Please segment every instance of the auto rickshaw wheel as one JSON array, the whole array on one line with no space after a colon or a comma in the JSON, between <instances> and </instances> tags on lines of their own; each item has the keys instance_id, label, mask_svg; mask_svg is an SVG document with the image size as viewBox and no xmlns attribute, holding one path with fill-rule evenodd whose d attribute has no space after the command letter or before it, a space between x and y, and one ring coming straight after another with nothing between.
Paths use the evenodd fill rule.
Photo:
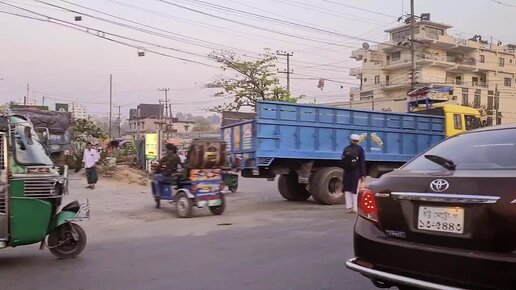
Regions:
<instances>
[{"instance_id":1,"label":"auto rickshaw wheel","mask_svg":"<svg viewBox=\"0 0 516 290\"><path fill-rule=\"evenodd\" d=\"M225 197L222 193L220 196L221 204L217 206L210 206L209 208L210 212L214 215L220 215L224 212L225 208Z\"/></svg>"},{"instance_id":2,"label":"auto rickshaw wheel","mask_svg":"<svg viewBox=\"0 0 516 290\"><path fill-rule=\"evenodd\" d=\"M73 258L79 255L84 249L86 245L87 241L86 234L84 230L78 225L74 223L67 223L60 226L51 232L48 236L47 244L51 253L57 257L62 259L66 259ZM74 239L72 233L73 229L77 234L78 240Z\"/></svg>"},{"instance_id":3,"label":"auto rickshaw wheel","mask_svg":"<svg viewBox=\"0 0 516 290\"><path fill-rule=\"evenodd\" d=\"M160 207L160 199L159 198L155 198L155 208L159 209Z\"/></svg>"},{"instance_id":4,"label":"auto rickshaw wheel","mask_svg":"<svg viewBox=\"0 0 516 290\"><path fill-rule=\"evenodd\" d=\"M192 216L193 210L193 202L185 193L181 192L182 193L178 193L176 200L176 211L177 215L181 218L189 218Z\"/></svg>"}]
</instances>

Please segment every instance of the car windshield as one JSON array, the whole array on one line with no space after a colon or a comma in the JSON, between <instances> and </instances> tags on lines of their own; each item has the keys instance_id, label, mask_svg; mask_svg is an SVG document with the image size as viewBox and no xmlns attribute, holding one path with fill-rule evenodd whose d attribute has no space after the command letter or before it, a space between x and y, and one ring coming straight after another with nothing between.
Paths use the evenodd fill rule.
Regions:
<instances>
[{"instance_id":1,"label":"car windshield","mask_svg":"<svg viewBox=\"0 0 516 290\"><path fill-rule=\"evenodd\" d=\"M53 162L48 155L44 145L40 140L37 134L30 124L25 122L15 123L14 133L15 155L16 160L19 164L26 165L37 165L52 166Z\"/></svg>"},{"instance_id":2,"label":"car windshield","mask_svg":"<svg viewBox=\"0 0 516 290\"><path fill-rule=\"evenodd\" d=\"M456 170L464 169L473 170L498 169L516 169L516 129L505 129L470 133L458 136L444 141L405 165L402 169L411 170L446 170L441 166L425 158L425 155L433 155L452 160L456 166Z\"/></svg>"}]
</instances>

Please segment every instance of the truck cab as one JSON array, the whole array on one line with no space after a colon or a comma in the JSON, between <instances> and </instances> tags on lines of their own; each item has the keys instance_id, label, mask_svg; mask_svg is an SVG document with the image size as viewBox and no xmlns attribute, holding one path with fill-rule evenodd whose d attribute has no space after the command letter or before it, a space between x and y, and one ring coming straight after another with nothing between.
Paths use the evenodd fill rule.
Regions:
<instances>
[{"instance_id":1,"label":"truck cab","mask_svg":"<svg viewBox=\"0 0 516 290\"><path fill-rule=\"evenodd\" d=\"M441 116L445 117L445 134L447 138L470 130L482 127L481 115L479 111L473 108L464 106L447 104L443 105L437 104L430 108L415 108L411 113L430 115Z\"/></svg>"}]
</instances>

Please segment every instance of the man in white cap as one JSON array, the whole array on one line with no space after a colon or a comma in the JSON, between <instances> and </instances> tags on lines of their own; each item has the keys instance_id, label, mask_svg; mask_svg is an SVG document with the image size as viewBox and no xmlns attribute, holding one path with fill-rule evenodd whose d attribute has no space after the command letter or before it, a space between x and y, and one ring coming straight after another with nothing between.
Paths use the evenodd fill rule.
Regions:
<instances>
[{"instance_id":1,"label":"man in white cap","mask_svg":"<svg viewBox=\"0 0 516 290\"><path fill-rule=\"evenodd\" d=\"M363 148L359 145L361 137L355 133L350 136L350 145L344 148L342 156L342 162L344 171L343 182L343 189L345 193L346 208L347 208L349 212L357 212L357 197L359 182L362 188L365 186L366 171L365 152Z\"/></svg>"}]
</instances>

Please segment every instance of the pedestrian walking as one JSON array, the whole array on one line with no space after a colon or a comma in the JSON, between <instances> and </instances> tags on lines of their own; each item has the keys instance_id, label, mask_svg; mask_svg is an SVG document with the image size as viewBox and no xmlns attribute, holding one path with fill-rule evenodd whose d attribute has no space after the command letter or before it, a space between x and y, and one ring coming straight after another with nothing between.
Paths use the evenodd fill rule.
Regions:
<instances>
[{"instance_id":1,"label":"pedestrian walking","mask_svg":"<svg viewBox=\"0 0 516 290\"><path fill-rule=\"evenodd\" d=\"M344 148L342 156L342 162L344 171L343 182L343 190L345 193L345 201L348 212L357 212L357 195L359 187L365 187L366 185L365 181L366 175L365 152L363 148L359 144L360 140L360 136L356 134L352 134L350 137L350 145Z\"/></svg>"},{"instance_id":2,"label":"pedestrian walking","mask_svg":"<svg viewBox=\"0 0 516 290\"><path fill-rule=\"evenodd\" d=\"M86 187L93 190L98 180L98 177L96 167L100 159L100 156L97 150L93 148L91 142L87 142L83 157L83 165L85 169L88 186Z\"/></svg>"}]
</instances>

